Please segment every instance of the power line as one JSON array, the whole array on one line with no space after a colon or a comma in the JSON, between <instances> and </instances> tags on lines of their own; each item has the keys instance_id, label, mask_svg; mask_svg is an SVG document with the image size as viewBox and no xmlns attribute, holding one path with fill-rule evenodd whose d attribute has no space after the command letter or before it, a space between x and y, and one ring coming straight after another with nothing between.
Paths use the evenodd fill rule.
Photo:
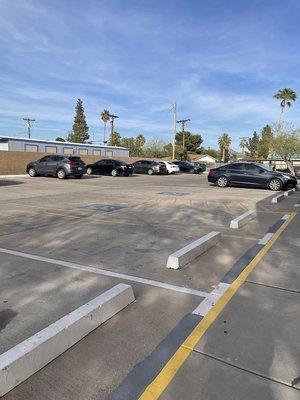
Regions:
<instances>
[{"instance_id":1,"label":"power line","mask_svg":"<svg viewBox=\"0 0 300 400\"><path fill-rule=\"evenodd\" d=\"M31 130L32 124L35 120L36 119L24 118L23 119L25 122L26 120L28 131L28 137L31 138Z\"/></svg>"}]
</instances>

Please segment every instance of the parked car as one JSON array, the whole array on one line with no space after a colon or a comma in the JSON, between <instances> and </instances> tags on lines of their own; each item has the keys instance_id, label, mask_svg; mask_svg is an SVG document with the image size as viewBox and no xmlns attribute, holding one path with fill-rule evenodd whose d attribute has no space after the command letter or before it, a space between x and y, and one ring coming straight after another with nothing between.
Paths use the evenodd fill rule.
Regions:
<instances>
[{"instance_id":1,"label":"parked car","mask_svg":"<svg viewBox=\"0 0 300 400\"><path fill-rule=\"evenodd\" d=\"M86 170L88 175L94 174L111 175L115 177L120 175L127 176L132 175L133 171L133 166L132 164L128 164L123 161L119 160L107 159L103 159L91 164L90 164L86 166Z\"/></svg>"},{"instance_id":2,"label":"parked car","mask_svg":"<svg viewBox=\"0 0 300 400\"><path fill-rule=\"evenodd\" d=\"M271 170L267 166L256 163L232 163L217 168L211 169L208 175L208 181L216 184L220 187L224 187L232 185L267 188L274 191L285 189L289 187L295 188L297 184L296 178L292 175Z\"/></svg>"},{"instance_id":3,"label":"parked car","mask_svg":"<svg viewBox=\"0 0 300 400\"><path fill-rule=\"evenodd\" d=\"M202 170L199 172L204 173L202 172L206 171L206 164L203 162L196 161L191 163L193 164L193 165L198 167Z\"/></svg>"},{"instance_id":4,"label":"parked car","mask_svg":"<svg viewBox=\"0 0 300 400\"><path fill-rule=\"evenodd\" d=\"M142 174L146 174L150 175L157 174L167 174L167 169L164 163L156 162L158 161L148 160L140 160L133 163L134 171L135 173Z\"/></svg>"},{"instance_id":5,"label":"parked car","mask_svg":"<svg viewBox=\"0 0 300 400\"><path fill-rule=\"evenodd\" d=\"M81 158L77 156L53 155L49 155L43 157L37 161L31 162L27 165L26 170L28 174L32 177L39 176L56 176L60 179L64 179L68 176L73 176L76 178L81 178L86 171L85 165Z\"/></svg>"},{"instance_id":6,"label":"parked car","mask_svg":"<svg viewBox=\"0 0 300 400\"><path fill-rule=\"evenodd\" d=\"M171 162L167 161L160 161L160 163L163 163L166 167L168 175L169 174L174 174L179 172L180 170L179 171L179 166Z\"/></svg>"},{"instance_id":7,"label":"parked car","mask_svg":"<svg viewBox=\"0 0 300 400\"><path fill-rule=\"evenodd\" d=\"M173 163L179 167L180 172L188 173L193 174L198 174L202 172L202 168L201 168L198 166L194 165L191 163L187 161L173 161Z\"/></svg>"}]
</instances>

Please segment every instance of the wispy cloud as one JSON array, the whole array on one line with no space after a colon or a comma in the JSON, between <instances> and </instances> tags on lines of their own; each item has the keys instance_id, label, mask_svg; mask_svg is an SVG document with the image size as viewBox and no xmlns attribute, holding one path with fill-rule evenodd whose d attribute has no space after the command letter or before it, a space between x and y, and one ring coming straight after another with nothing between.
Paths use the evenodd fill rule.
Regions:
<instances>
[{"instance_id":1,"label":"wispy cloud","mask_svg":"<svg viewBox=\"0 0 300 400\"><path fill-rule=\"evenodd\" d=\"M238 137L248 135L278 117L278 106L272 96L280 87L291 86L297 91L299 87L298 71L300 62L298 47L300 30L296 17L300 10L299 3L291 0L283 4L279 0L271 1L253 0L249 2L218 0L207 3L194 0L140 1L125 2L120 0L76 2L72 1L0 0L0 51L3 56L0 61L0 134L18 134L26 131L21 118L27 114L36 118L34 134L39 137L53 137L67 134L72 125L75 101L79 97L83 99L91 131L100 132L102 127L99 116L101 109L108 108L119 115L116 128L126 137L142 132L148 137L160 137L170 141L172 129L171 103L178 101L180 115L191 119L190 130L203 133L206 145L216 146L218 135L224 131L232 133L234 146L238 147ZM300 123L296 106L287 112L296 125Z\"/></svg>"}]
</instances>

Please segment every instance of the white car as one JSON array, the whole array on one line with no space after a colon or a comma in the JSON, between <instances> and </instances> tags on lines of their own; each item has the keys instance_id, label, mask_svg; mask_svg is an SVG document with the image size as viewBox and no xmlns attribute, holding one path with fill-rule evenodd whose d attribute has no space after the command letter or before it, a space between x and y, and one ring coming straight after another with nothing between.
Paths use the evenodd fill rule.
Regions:
<instances>
[{"instance_id":1,"label":"white car","mask_svg":"<svg viewBox=\"0 0 300 400\"><path fill-rule=\"evenodd\" d=\"M169 174L174 174L179 172L180 170L179 171L179 166L172 163L173 162L164 161L160 161L160 163L163 163L166 167L168 175Z\"/></svg>"}]
</instances>

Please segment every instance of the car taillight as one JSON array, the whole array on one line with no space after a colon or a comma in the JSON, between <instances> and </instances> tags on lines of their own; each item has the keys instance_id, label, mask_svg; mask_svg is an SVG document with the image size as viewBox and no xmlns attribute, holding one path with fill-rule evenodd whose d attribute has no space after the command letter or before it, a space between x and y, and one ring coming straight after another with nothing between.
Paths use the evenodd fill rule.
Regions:
<instances>
[{"instance_id":1,"label":"car taillight","mask_svg":"<svg viewBox=\"0 0 300 400\"><path fill-rule=\"evenodd\" d=\"M72 160L69 160L68 163L70 166L75 166L76 164L76 162Z\"/></svg>"},{"instance_id":2,"label":"car taillight","mask_svg":"<svg viewBox=\"0 0 300 400\"><path fill-rule=\"evenodd\" d=\"M209 171L209 175L211 176L215 176L217 173L218 172L214 169L212 169Z\"/></svg>"}]
</instances>

